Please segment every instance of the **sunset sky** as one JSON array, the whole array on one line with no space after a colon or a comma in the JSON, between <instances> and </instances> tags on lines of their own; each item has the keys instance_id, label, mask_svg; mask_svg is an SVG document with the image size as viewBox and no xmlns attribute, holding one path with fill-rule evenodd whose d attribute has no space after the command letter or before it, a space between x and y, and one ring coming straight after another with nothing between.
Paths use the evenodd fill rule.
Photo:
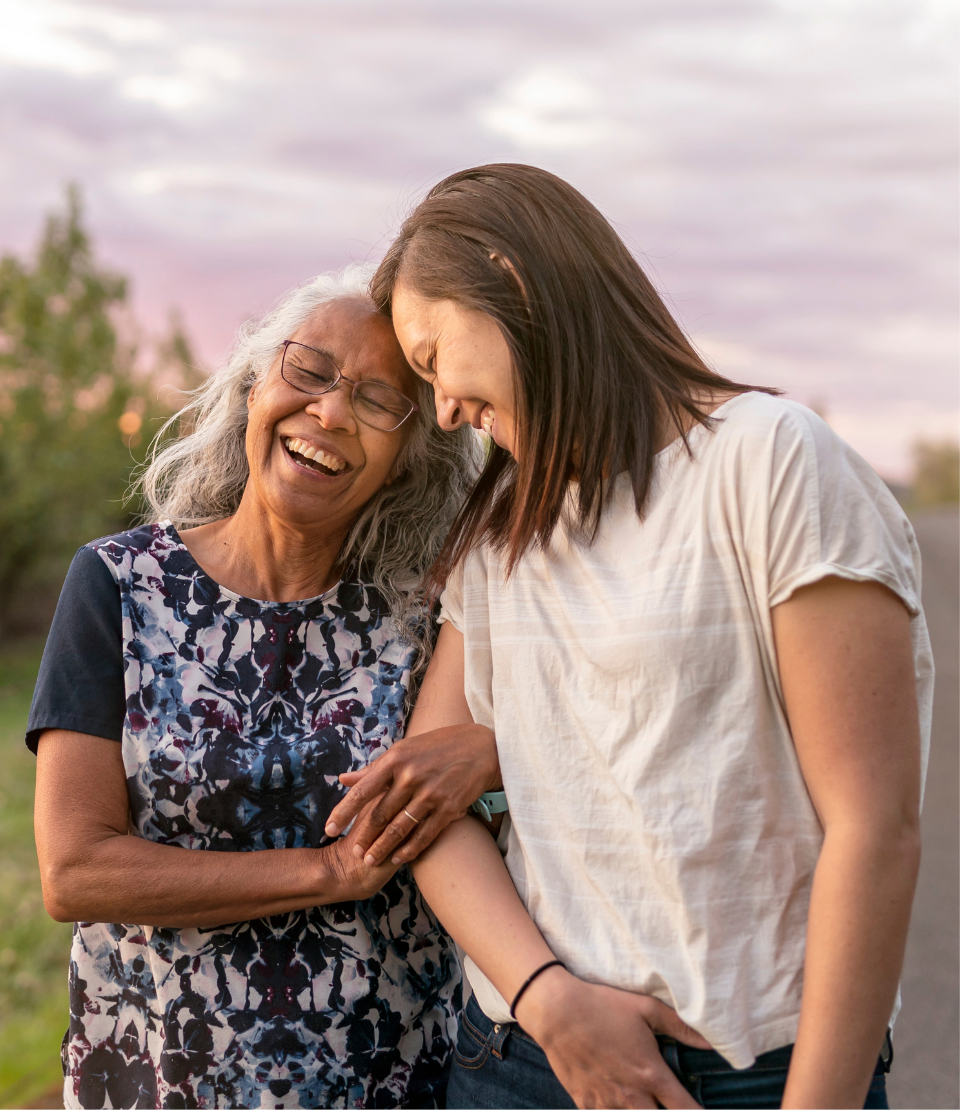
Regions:
<instances>
[{"instance_id":1,"label":"sunset sky","mask_svg":"<svg viewBox=\"0 0 960 1110\"><path fill-rule=\"evenodd\" d=\"M177 306L204 362L215 365L241 319L264 310L288 288L324 269L380 256L402 216L429 185L456 168L489 161L530 161L565 176L601 208L647 267L699 348L728 376L784 387L794 399L823 407L834 426L886 476L905 479L914 437L957 435L956 286L957 5L954 0L348 0L69 0L0 0L0 251L28 252L68 180L81 184L99 256L131 277L135 314L155 332Z\"/></svg>"}]
</instances>

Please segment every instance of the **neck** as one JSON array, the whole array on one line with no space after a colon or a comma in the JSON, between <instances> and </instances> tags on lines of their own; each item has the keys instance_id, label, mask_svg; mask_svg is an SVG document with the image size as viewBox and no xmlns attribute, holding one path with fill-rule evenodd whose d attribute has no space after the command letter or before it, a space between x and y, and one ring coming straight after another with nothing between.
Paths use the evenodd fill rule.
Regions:
<instances>
[{"instance_id":1,"label":"neck","mask_svg":"<svg viewBox=\"0 0 960 1110\"><path fill-rule=\"evenodd\" d=\"M332 531L313 525L306 527L279 519L254 502L245 493L237 513L228 518L181 532L181 538L200 567L220 585L243 596L267 601L292 602L323 594L339 580L337 560L346 532L343 528Z\"/></svg>"}]
</instances>

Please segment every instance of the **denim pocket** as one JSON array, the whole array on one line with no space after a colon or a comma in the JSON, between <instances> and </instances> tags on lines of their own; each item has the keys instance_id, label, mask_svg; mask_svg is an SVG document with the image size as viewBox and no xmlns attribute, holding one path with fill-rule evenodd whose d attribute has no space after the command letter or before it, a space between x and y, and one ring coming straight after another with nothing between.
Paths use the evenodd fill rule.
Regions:
<instances>
[{"instance_id":1,"label":"denim pocket","mask_svg":"<svg viewBox=\"0 0 960 1110\"><path fill-rule=\"evenodd\" d=\"M493 1040L497 1031L497 1027L492 1027L486 1035L475 1025L471 1022L464 1011L460 1015L458 1036L455 1051L455 1060L459 1066L470 1069L477 1069L482 1067L489 1057Z\"/></svg>"}]
</instances>

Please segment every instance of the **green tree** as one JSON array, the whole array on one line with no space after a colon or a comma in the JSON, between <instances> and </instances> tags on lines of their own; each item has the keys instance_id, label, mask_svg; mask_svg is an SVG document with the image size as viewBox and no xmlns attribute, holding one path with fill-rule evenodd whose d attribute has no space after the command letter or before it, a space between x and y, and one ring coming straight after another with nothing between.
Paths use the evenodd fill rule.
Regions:
<instances>
[{"instance_id":1,"label":"green tree","mask_svg":"<svg viewBox=\"0 0 960 1110\"><path fill-rule=\"evenodd\" d=\"M69 189L65 211L50 216L33 266L7 254L0 261L0 634L7 627L12 606L37 587L44 576L55 582L75 548L92 538L128 527L141 506L123 501L132 469L142 462L148 440L170 411L158 398L157 376L135 370L135 348L119 340L116 321L128 294L125 279L98 265L82 225L79 192ZM181 330L174 331L161 361L179 361L185 368L192 360Z\"/></svg>"},{"instance_id":2,"label":"green tree","mask_svg":"<svg viewBox=\"0 0 960 1110\"><path fill-rule=\"evenodd\" d=\"M955 441L946 440L941 442L921 440L914 445L915 476L913 491L914 502L919 507L960 502L960 445Z\"/></svg>"}]
</instances>

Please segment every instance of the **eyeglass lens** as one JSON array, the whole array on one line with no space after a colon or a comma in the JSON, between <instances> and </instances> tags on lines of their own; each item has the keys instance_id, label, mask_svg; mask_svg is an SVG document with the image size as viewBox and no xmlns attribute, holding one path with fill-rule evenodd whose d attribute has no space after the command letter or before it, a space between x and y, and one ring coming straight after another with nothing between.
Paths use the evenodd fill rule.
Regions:
<instances>
[{"instance_id":1,"label":"eyeglass lens","mask_svg":"<svg viewBox=\"0 0 960 1110\"><path fill-rule=\"evenodd\" d=\"M394 430L408 417L415 407L411 401L396 389L385 384L372 381L361 381L353 385L352 399L356 416L364 422L381 430ZM334 361L321 352L297 343L289 343L285 348L281 369L282 375L289 384L306 393L319 395L329 391L340 379L340 372Z\"/></svg>"}]
</instances>

